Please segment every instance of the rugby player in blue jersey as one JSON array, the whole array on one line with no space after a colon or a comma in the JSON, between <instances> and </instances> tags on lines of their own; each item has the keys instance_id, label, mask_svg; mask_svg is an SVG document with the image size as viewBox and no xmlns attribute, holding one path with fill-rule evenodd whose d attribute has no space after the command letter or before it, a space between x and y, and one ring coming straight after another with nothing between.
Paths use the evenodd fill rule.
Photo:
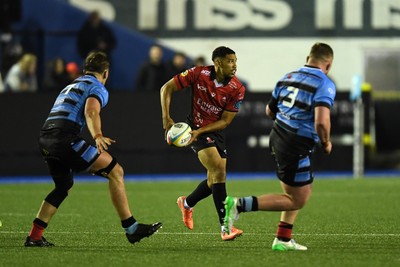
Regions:
<instances>
[{"instance_id":1,"label":"rugby player in blue jersey","mask_svg":"<svg viewBox=\"0 0 400 267\"><path fill-rule=\"evenodd\" d=\"M161 223L147 224L138 223L134 218L130 210L125 189L123 168L117 163L116 159L107 152L108 147L116 141L103 135L101 124L100 112L107 104L109 95L107 90L104 86L109 75L109 61L103 52L91 52L85 60L84 74L62 90L58 96L40 132L39 145L42 155L46 162L51 176L55 184L55 188L45 198L34 221L30 232L24 245L28 247L44 247L55 246L43 237L43 232L63 201L68 196L68 192L73 186L73 173L84 171L107 178L109 182L109 190L112 202L119 216L128 241L132 243L139 242L142 238L150 236L161 227ZM80 135L86 124L94 141L84 140Z\"/></svg>"},{"instance_id":2,"label":"rugby player in blue jersey","mask_svg":"<svg viewBox=\"0 0 400 267\"><path fill-rule=\"evenodd\" d=\"M270 149L277 165L277 174L283 190L283 194L265 194L257 197L253 196L238 198L227 196L225 203L226 214L224 222L228 230L241 212L260 211L282 211L276 237L272 245L272 250L307 250L307 247L296 243L292 238L292 228L299 211L307 202L311 193L311 185L313 181L313 174L311 168L310 155L314 152L315 145L319 143L326 154L330 154L332 149L330 138L330 109L333 105L336 92L335 84L326 76L331 68L334 54L332 49L329 45L322 43L315 43L312 47L306 61L306 65L298 70L286 74L276 85L266 109L266 114L274 120L273 128L270 134Z\"/></svg>"}]
</instances>

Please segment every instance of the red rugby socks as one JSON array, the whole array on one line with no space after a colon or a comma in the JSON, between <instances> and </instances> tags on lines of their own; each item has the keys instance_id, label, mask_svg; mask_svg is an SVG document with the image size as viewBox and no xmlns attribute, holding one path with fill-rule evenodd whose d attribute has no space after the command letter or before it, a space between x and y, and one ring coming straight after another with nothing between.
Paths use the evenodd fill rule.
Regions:
<instances>
[{"instance_id":1,"label":"red rugby socks","mask_svg":"<svg viewBox=\"0 0 400 267\"><path fill-rule=\"evenodd\" d=\"M37 218L34 219L33 224L30 232L29 235L32 240L41 240L42 238L43 233L45 228L46 228L48 224Z\"/></svg>"},{"instance_id":2,"label":"red rugby socks","mask_svg":"<svg viewBox=\"0 0 400 267\"><path fill-rule=\"evenodd\" d=\"M292 236L292 231L293 225L291 224L285 223L287 222L280 221L278 225L277 236L278 239L286 242L291 240Z\"/></svg>"}]
</instances>

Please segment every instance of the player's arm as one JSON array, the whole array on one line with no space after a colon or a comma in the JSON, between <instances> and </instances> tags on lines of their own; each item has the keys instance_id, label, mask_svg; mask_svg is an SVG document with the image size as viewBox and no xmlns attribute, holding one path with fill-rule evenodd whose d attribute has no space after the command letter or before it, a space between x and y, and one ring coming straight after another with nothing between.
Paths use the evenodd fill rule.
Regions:
<instances>
[{"instance_id":1,"label":"player's arm","mask_svg":"<svg viewBox=\"0 0 400 267\"><path fill-rule=\"evenodd\" d=\"M330 116L330 110L328 107L324 106L316 106L315 109L315 129L318 135L323 149L326 154L330 154L332 149L332 145L330 139L330 131L331 127Z\"/></svg>"},{"instance_id":2,"label":"player's arm","mask_svg":"<svg viewBox=\"0 0 400 267\"><path fill-rule=\"evenodd\" d=\"M225 129L233 120L237 113L238 112L232 112L224 110L222 114L220 119L216 121L198 129L191 132L192 136L191 140L190 140L189 144L197 139L198 136L205 133L219 131Z\"/></svg>"},{"instance_id":3,"label":"player's arm","mask_svg":"<svg viewBox=\"0 0 400 267\"><path fill-rule=\"evenodd\" d=\"M103 136L101 128L101 120L100 115L101 105L98 99L94 97L89 97L86 101L84 113L88 129L90 133L95 140L97 149L99 154L108 149L108 146L115 142L115 141L107 137Z\"/></svg>"},{"instance_id":4,"label":"player's arm","mask_svg":"<svg viewBox=\"0 0 400 267\"><path fill-rule=\"evenodd\" d=\"M161 87L160 93L160 97L162 113L163 129L167 132L169 129L174 123L173 119L170 116L170 105L172 97L172 94L178 90L178 89L175 82L173 78L172 78Z\"/></svg>"},{"instance_id":5,"label":"player's arm","mask_svg":"<svg viewBox=\"0 0 400 267\"><path fill-rule=\"evenodd\" d=\"M275 120L278 110L277 106L278 102L276 98L272 97L269 102L266 106L266 115L270 117L273 120Z\"/></svg>"}]
</instances>

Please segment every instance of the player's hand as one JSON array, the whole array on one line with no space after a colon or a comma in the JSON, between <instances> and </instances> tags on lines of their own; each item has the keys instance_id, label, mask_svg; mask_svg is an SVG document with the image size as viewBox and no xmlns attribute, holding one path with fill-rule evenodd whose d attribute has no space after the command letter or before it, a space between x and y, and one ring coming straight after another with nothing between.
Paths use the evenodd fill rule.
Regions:
<instances>
[{"instance_id":1,"label":"player's hand","mask_svg":"<svg viewBox=\"0 0 400 267\"><path fill-rule=\"evenodd\" d=\"M163 119L163 129L165 130L165 134L164 137L166 141L166 139L168 130L175 124L174 120L171 118L167 118L169 119Z\"/></svg>"},{"instance_id":2,"label":"player's hand","mask_svg":"<svg viewBox=\"0 0 400 267\"><path fill-rule=\"evenodd\" d=\"M193 130L189 133L191 134L191 138L186 146L188 146L193 142L197 141L197 138L200 134L201 133L197 130Z\"/></svg>"},{"instance_id":3,"label":"player's hand","mask_svg":"<svg viewBox=\"0 0 400 267\"><path fill-rule=\"evenodd\" d=\"M112 144L116 142L116 141L107 137L103 136L100 136L95 139L98 154L100 154L105 151L109 149L107 148Z\"/></svg>"},{"instance_id":4,"label":"player's hand","mask_svg":"<svg viewBox=\"0 0 400 267\"><path fill-rule=\"evenodd\" d=\"M329 155L331 153L332 149L332 145L331 141L328 141L324 143L321 143L322 148L325 154Z\"/></svg>"}]
</instances>

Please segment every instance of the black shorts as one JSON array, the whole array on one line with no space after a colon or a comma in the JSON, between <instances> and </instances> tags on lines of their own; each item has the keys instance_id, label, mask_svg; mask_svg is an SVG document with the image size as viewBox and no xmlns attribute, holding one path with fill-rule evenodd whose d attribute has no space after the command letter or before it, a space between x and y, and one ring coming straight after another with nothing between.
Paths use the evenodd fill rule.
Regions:
<instances>
[{"instance_id":1,"label":"black shorts","mask_svg":"<svg viewBox=\"0 0 400 267\"><path fill-rule=\"evenodd\" d=\"M44 133L42 132L39 139L39 147L43 157L48 165L51 174L66 174L67 171L79 172L87 170L95 161L100 156L97 152L97 148L79 136L72 134L62 133L55 129Z\"/></svg>"},{"instance_id":2,"label":"black shorts","mask_svg":"<svg viewBox=\"0 0 400 267\"><path fill-rule=\"evenodd\" d=\"M287 185L299 187L312 183L314 178L311 166L311 161L310 157L313 151L314 141L310 139L297 136L291 133L286 132L286 131L275 124L270 135L270 141L269 145L271 153L277 165L276 171L279 179Z\"/></svg>"},{"instance_id":3,"label":"black shorts","mask_svg":"<svg viewBox=\"0 0 400 267\"><path fill-rule=\"evenodd\" d=\"M218 132L214 132L202 134L203 135L198 136L197 141L193 142L191 145L192 150L197 154L197 153L203 149L210 147L216 147L222 159L223 158L227 158L227 154L225 140L225 133L220 131Z\"/></svg>"}]
</instances>

